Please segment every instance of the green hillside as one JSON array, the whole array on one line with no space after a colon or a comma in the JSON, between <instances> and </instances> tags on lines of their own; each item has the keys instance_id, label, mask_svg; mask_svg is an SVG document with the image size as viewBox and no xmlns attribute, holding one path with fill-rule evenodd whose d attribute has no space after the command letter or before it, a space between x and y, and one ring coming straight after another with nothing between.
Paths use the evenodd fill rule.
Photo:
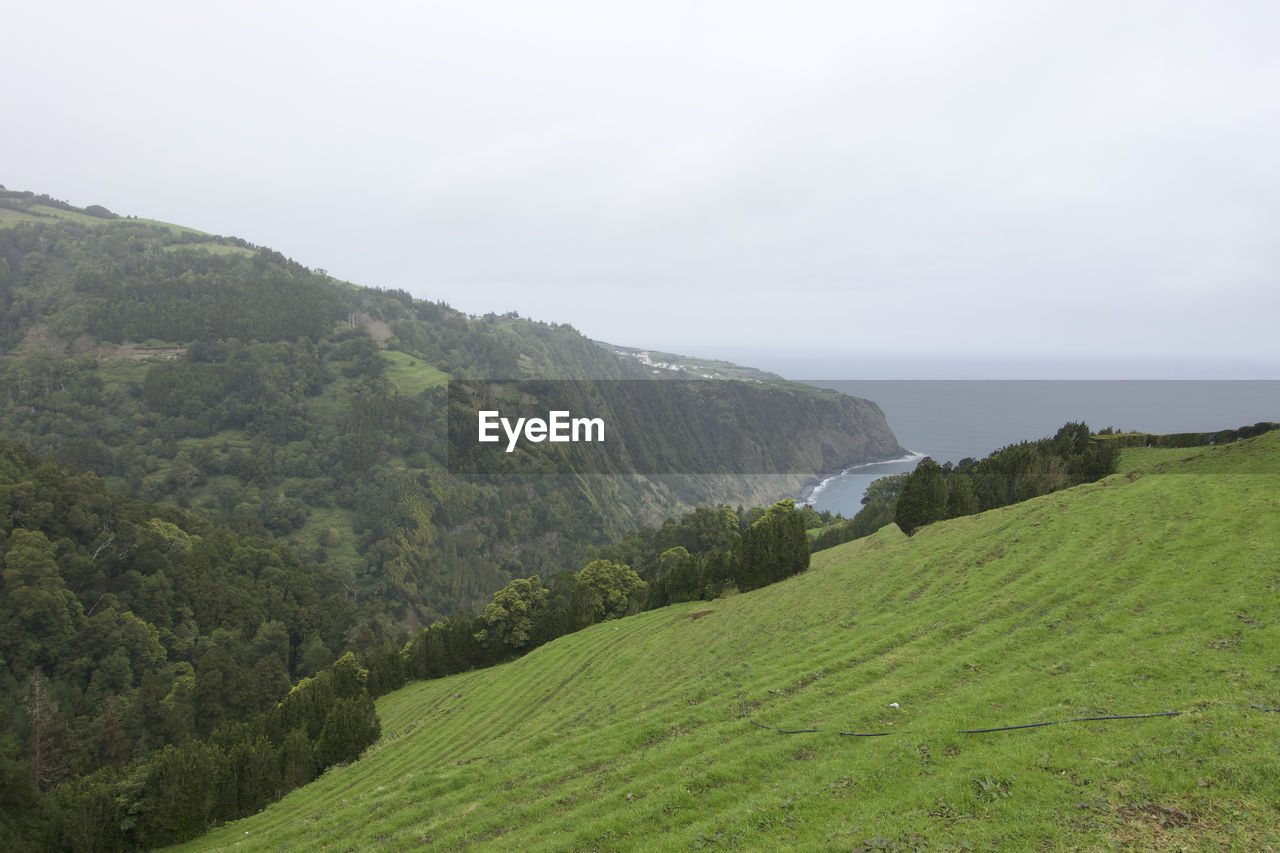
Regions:
<instances>
[{"instance_id":1,"label":"green hillside","mask_svg":"<svg viewBox=\"0 0 1280 853\"><path fill-rule=\"evenodd\" d=\"M894 528L816 555L808 573L752 593L653 611L566 636L504 666L409 686L378 701L384 738L358 762L335 769L256 816L215 830L189 849L515 849L531 851L660 849L1093 850L1274 849L1280 846L1280 716L1280 694L1280 433L1229 446L1194 450L1126 450L1117 476L1012 506L928 526L908 540ZM1168 713L1180 715L1085 722L976 734L962 731L1090 717Z\"/></svg>"},{"instance_id":2,"label":"green hillside","mask_svg":"<svg viewBox=\"0 0 1280 853\"><path fill-rule=\"evenodd\" d=\"M807 481L856 461L902 454L878 407L849 397L734 383L699 383L700 404L661 409L661 428L634 430L626 449L638 460L666 450L676 458L669 470L690 471L709 455L691 440L713 432L758 438L749 449L769 457L772 466L727 469L785 473L774 478L582 478L537 484L537 488L459 477L449 469L446 430L450 379L620 380L653 378L637 361L610 353L569 326L533 321L512 314L477 317L401 292L358 287L238 238L221 236L0 188L0 436L101 477L110 490L191 510L215 522L289 546L301 560L336 569L361 607L353 635L384 641L456 612L474 612L513 577L576 571L585 564L586 550L701 504L762 505L801 491Z\"/></svg>"}]
</instances>

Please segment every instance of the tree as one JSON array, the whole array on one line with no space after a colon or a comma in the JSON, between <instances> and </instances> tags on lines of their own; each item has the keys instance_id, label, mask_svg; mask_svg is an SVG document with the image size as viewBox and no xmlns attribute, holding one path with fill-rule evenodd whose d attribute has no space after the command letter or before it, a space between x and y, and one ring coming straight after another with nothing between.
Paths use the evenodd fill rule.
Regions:
<instances>
[{"instance_id":1,"label":"tree","mask_svg":"<svg viewBox=\"0 0 1280 853\"><path fill-rule=\"evenodd\" d=\"M98 721L97 730L97 750L101 764L121 767L132 757L134 744L127 728L128 702L117 696L110 696L104 700L102 714Z\"/></svg>"},{"instance_id":2,"label":"tree","mask_svg":"<svg viewBox=\"0 0 1280 853\"><path fill-rule=\"evenodd\" d=\"M535 623L545 609L549 591L541 582L539 576L535 575L528 578L513 580L493 595L495 600L487 605L482 617L487 627L476 633L476 638L482 642L504 644L513 649L520 649L528 643Z\"/></svg>"},{"instance_id":3,"label":"tree","mask_svg":"<svg viewBox=\"0 0 1280 853\"><path fill-rule=\"evenodd\" d=\"M910 475L909 473L901 473L878 478L872 481L866 489L861 501L862 506L866 507L875 504L881 504L886 505L896 501Z\"/></svg>"},{"instance_id":4,"label":"tree","mask_svg":"<svg viewBox=\"0 0 1280 853\"><path fill-rule=\"evenodd\" d=\"M222 818L231 819L259 810L279 792L281 775L281 753L264 735L253 739L247 726L240 729L240 736L226 752L228 784L223 793L224 801L221 805Z\"/></svg>"},{"instance_id":5,"label":"tree","mask_svg":"<svg viewBox=\"0 0 1280 853\"><path fill-rule=\"evenodd\" d=\"M698 560L694 557L681 545L664 551L659 558L660 578L666 591L667 603L673 603L696 600L703 594Z\"/></svg>"},{"instance_id":6,"label":"tree","mask_svg":"<svg viewBox=\"0 0 1280 853\"><path fill-rule=\"evenodd\" d=\"M583 602L586 613L591 622L622 617L638 608L640 597L648 585L628 566L603 559L593 561L575 576L578 590Z\"/></svg>"},{"instance_id":7,"label":"tree","mask_svg":"<svg viewBox=\"0 0 1280 853\"><path fill-rule=\"evenodd\" d=\"M895 520L904 533L910 535L923 526L945 517L947 498L947 487L942 467L930 457L924 457L907 480L898 498Z\"/></svg>"},{"instance_id":8,"label":"tree","mask_svg":"<svg viewBox=\"0 0 1280 853\"><path fill-rule=\"evenodd\" d=\"M21 757L21 749L14 734L7 731L0 731L0 830L7 845L12 845L9 849L22 850L39 849L32 838L39 803L37 790L29 764Z\"/></svg>"},{"instance_id":9,"label":"tree","mask_svg":"<svg viewBox=\"0 0 1280 853\"><path fill-rule=\"evenodd\" d=\"M946 480L947 492L945 514L947 518L959 517L974 514L979 511L978 499L968 474L953 472Z\"/></svg>"},{"instance_id":10,"label":"tree","mask_svg":"<svg viewBox=\"0 0 1280 853\"><path fill-rule=\"evenodd\" d=\"M84 618L82 606L71 591L67 589L58 572L55 548L43 532L18 528L13 531L7 543L0 591L0 657L8 661L16 676L40 665L51 666L64 656Z\"/></svg>"},{"instance_id":11,"label":"tree","mask_svg":"<svg viewBox=\"0 0 1280 853\"><path fill-rule=\"evenodd\" d=\"M126 850L122 804L116 800L120 787L119 776L115 768L107 767L88 775L68 780L54 788L46 801L49 815L57 817L53 835L41 849L90 850Z\"/></svg>"},{"instance_id":12,"label":"tree","mask_svg":"<svg viewBox=\"0 0 1280 853\"><path fill-rule=\"evenodd\" d=\"M49 680L43 676L38 665L31 675L26 706L30 727L31 774L36 787L43 791L49 789L66 774L66 762L62 747L66 734L66 724L59 712L58 703L53 696Z\"/></svg>"},{"instance_id":13,"label":"tree","mask_svg":"<svg viewBox=\"0 0 1280 853\"><path fill-rule=\"evenodd\" d=\"M306 784L315 779L315 765L314 746L304 729L296 728L289 731L284 737L280 752L281 772L281 790L288 791Z\"/></svg>"},{"instance_id":14,"label":"tree","mask_svg":"<svg viewBox=\"0 0 1280 853\"><path fill-rule=\"evenodd\" d=\"M226 754L214 745L195 740L181 747L170 746L127 768L122 776L118 800L138 846L149 848L175 843L193 837L207 829L219 804L219 790L228 780Z\"/></svg>"},{"instance_id":15,"label":"tree","mask_svg":"<svg viewBox=\"0 0 1280 853\"><path fill-rule=\"evenodd\" d=\"M380 737L380 725L373 701L365 692L354 698L338 698L330 709L315 749L316 761L321 768L355 760Z\"/></svg>"},{"instance_id":16,"label":"tree","mask_svg":"<svg viewBox=\"0 0 1280 853\"><path fill-rule=\"evenodd\" d=\"M1082 422L1069 422L1059 429L1052 440L1059 455L1064 459L1085 453L1091 443L1091 435L1088 425Z\"/></svg>"},{"instance_id":17,"label":"tree","mask_svg":"<svg viewBox=\"0 0 1280 853\"><path fill-rule=\"evenodd\" d=\"M300 658L297 669L297 674L303 676L311 676L317 673L334 661L334 655L324 643L319 634L311 634L302 645L300 652Z\"/></svg>"},{"instance_id":18,"label":"tree","mask_svg":"<svg viewBox=\"0 0 1280 853\"><path fill-rule=\"evenodd\" d=\"M737 572L735 578L738 588L743 591L759 588L803 571L809 567L810 549L802 515L790 498L768 508L743 533L737 548Z\"/></svg>"},{"instance_id":19,"label":"tree","mask_svg":"<svg viewBox=\"0 0 1280 853\"><path fill-rule=\"evenodd\" d=\"M708 600L718 597L732 580L733 573L731 552L714 549L702 556L701 563L701 574L702 585L701 598Z\"/></svg>"}]
</instances>

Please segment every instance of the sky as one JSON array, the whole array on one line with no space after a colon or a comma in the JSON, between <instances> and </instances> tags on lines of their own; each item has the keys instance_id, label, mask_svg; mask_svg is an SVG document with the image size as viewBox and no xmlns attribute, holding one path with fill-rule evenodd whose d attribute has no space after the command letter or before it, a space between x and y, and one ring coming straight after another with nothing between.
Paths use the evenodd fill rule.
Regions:
<instances>
[{"instance_id":1,"label":"sky","mask_svg":"<svg viewBox=\"0 0 1280 853\"><path fill-rule=\"evenodd\" d=\"M801 378L1280 378L1280 99L1280 3L1266 2L714 2L280 2L43 2L8 7L0 63L0 185L243 238L358 284L399 289L473 313L499 312L570 324L596 340L741 361Z\"/></svg>"}]
</instances>

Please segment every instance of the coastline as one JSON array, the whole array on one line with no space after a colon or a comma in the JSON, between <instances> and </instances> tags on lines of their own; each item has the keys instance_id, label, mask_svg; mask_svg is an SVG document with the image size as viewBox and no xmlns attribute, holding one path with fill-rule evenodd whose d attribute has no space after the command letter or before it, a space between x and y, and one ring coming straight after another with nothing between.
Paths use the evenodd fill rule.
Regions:
<instances>
[{"instance_id":1,"label":"coastline","mask_svg":"<svg viewBox=\"0 0 1280 853\"><path fill-rule=\"evenodd\" d=\"M806 486L797 499L797 505L813 505L818 495L833 481L847 474L881 465L906 463L924 458L927 454L917 451L909 451L906 456L853 464L825 477L813 484Z\"/></svg>"}]
</instances>

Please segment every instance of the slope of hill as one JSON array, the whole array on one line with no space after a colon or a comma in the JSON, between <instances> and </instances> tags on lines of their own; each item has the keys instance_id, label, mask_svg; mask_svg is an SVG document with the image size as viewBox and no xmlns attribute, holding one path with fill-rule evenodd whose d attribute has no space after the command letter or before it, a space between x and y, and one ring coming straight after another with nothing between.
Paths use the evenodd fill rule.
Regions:
<instances>
[{"instance_id":1,"label":"slope of hill","mask_svg":"<svg viewBox=\"0 0 1280 853\"><path fill-rule=\"evenodd\" d=\"M379 701L384 737L360 761L332 771L258 815L214 831L188 849L346 849L389 848L565 850L688 849L1273 849L1280 845L1280 690L1277 686L1280 640L1280 435L1273 433L1235 445L1194 451L1126 450L1117 476L1012 506L929 526L908 540L893 528L817 555L809 572L757 592L654 611L571 634L505 666L410 686ZM1172 712L1178 715L1099 720L981 733L964 730Z\"/></svg>"},{"instance_id":2,"label":"slope of hill","mask_svg":"<svg viewBox=\"0 0 1280 853\"><path fill-rule=\"evenodd\" d=\"M82 209L41 195L0 190L0 435L100 475L113 490L190 509L239 530L284 541L306 559L338 570L364 607L362 635L384 637L456 611L474 610L513 577L579 570L587 547L699 504L760 504L799 492L806 480L850 462L901 453L878 407L851 398L774 388L750 405L686 406L662 413L676 436L698 431L692 415L710 413L786 439L767 444L789 474L766 482L730 476L685 481L626 478L524 487L459 481L446 471L446 382L451 379L649 379L639 362L609 353L572 328L504 315L473 316L401 292L356 287L242 240L119 215L97 205ZM699 449L652 429L643 437L652 446L661 443L695 462ZM800 408L809 414L800 435L786 432ZM802 408L787 395L803 393Z\"/></svg>"}]
</instances>

